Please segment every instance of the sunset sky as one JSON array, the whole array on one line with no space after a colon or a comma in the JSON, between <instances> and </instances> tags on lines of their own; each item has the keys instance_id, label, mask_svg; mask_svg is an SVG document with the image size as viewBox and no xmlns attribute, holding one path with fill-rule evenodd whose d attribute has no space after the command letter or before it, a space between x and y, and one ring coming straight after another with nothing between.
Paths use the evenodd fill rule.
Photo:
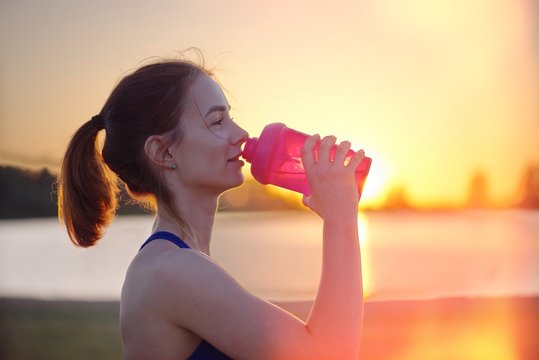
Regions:
<instances>
[{"instance_id":1,"label":"sunset sky","mask_svg":"<svg viewBox=\"0 0 539 360\"><path fill-rule=\"evenodd\" d=\"M466 0L262 1L129 1L3 0L0 5L0 164L58 167L63 152L74 130L99 111L115 83L126 73L156 57L178 56L179 51L194 46L200 48L226 90L236 121L256 137L266 123L281 122L306 133L334 134L340 139L350 139L355 149L362 148L374 159L363 202L376 207L383 201L391 187L404 185L412 202L419 206L442 204L457 205L465 202L472 173L480 170L486 174L493 203L504 204L512 199L527 164L539 163L539 64L538 3L531 0Z\"/></svg>"}]
</instances>

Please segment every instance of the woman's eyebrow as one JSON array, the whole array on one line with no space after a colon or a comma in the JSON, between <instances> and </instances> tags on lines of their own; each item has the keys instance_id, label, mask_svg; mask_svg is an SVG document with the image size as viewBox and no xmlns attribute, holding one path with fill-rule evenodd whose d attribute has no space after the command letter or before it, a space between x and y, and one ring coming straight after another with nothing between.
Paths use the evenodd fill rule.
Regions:
<instances>
[{"instance_id":1,"label":"woman's eyebrow","mask_svg":"<svg viewBox=\"0 0 539 360\"><path fill-rule=\"evenodd\" d=\"M214 105L209 108L205 116L206 117L211 113L215 111L229 111L231 108L232 107L228 104L227 106L219 105Z\"/></svg>"}]
</instances>

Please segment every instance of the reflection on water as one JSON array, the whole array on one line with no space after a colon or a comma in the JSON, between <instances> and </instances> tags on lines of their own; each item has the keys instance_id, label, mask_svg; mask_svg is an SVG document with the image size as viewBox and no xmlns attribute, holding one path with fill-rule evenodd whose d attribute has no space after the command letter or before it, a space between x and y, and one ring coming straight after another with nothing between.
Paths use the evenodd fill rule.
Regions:
<instances>
[{"instance_id":1,"label":"reflection on water","mask_svg":"<svg viewBox=\"0 0 539 360\"><path fill-rule=\"evenodd\" d=\"M539 264L535 255L539 253L539 212L512 211L504 212L471 212L459 213L423 214L405 213L398 215L377 214L367 217L368 234L369 240L365 249L369 255L373 282L373 299L379 299L454 296L485 296L539 294Z\"/></svg>"},{"instance_id":2,"label":"reflection on water","mask_svg":"<svg viewBox=\"0 0 539 360\"><path fill-rule=\"evenodd\" d=\"M368 213L359 215L360 240L362 244L362 256L365 293L369 300L430 298L444 296L489 296L539 293L539 264L534 257L539 251L539 212L467 212L459 213L420 214L416 213ZM228 214L217 221L214 255L235 275L246 285L261 295L272 298L313 298L318 281L321 261L321 224L316 217L307 214L291 215L275 213L271 215L253 213L250 223L242 223L242 214Z\"/></svg>"},{"instance_id":3,"label":"reflection on water","mask_svg":"<svg viewBox=\"0 0 539 360\"><path fill-rule=\"evenodd\" d=\"M539 212L510 211L486 212L453 213L360 213L359 222L365 289L368 300L395 299L416 299L446 296L482 296L539 294L539 262L534 258L539 252ZM152 219L146 216L118 218L97 247L82 250L72 246L64 230L55 219L47 219L0 222L0 295L11 296L99 299L117 299L127 266L150 230ZM221 213L217 215L211 254L246 287L257 294L266 298L286 300L311 299L315 293L320 272L322 224L316 216L309 213L287 212L259 213Z\"/></svg>"}]
</instances>

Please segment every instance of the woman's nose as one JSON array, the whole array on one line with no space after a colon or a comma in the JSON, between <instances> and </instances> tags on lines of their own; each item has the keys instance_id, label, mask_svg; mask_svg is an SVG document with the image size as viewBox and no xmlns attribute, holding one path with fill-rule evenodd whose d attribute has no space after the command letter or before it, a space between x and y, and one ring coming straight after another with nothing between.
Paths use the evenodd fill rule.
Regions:
<instances>
[{"instance_id":1,"label":"woman's nose","mask_svg":"<svg viewBox=\"0 0 539 360\"><path fill-rule=\"evenodd\" d=\"M241 127L239 125L235 124L236 128L234 134L234 135L231 139L232 144L240 144L240 145L247 141L247 140L249 136L248 132Z\"/></svg>"}]
</instances>

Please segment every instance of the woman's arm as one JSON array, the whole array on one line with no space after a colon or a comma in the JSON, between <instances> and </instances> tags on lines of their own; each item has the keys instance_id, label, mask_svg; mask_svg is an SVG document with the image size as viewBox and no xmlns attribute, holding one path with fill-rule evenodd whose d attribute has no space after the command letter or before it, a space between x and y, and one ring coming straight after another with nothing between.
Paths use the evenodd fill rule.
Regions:
<instances>
[{"instance_id":1,"label":"woman's arm","mask_svg":"<svg viewBox=\"0 0 539 360\"><path fill-rule=\"evenodd\" d=\"M310 137L304 147L303 158L312 192L311 196L304 198L304 203L320 215L324 221L323 232L323 258L321 280L312 311L307 322L307 327L314 337L326 339L334 351L338 351L340 355L334 358L356 358L359 351L360 334L363 315L363 300L360 251L358 235L357 211L359 199L355 178L355 170L364 156L363 150L356 154L347 167L343 164L345 155L350 147L350 142L344 142L339 145L332 163L329 158L329 151L335 142L335 137L327 137L320 141L318 162L314 157L312 149L318 138Z\"/></svg>"}]
</instances>

